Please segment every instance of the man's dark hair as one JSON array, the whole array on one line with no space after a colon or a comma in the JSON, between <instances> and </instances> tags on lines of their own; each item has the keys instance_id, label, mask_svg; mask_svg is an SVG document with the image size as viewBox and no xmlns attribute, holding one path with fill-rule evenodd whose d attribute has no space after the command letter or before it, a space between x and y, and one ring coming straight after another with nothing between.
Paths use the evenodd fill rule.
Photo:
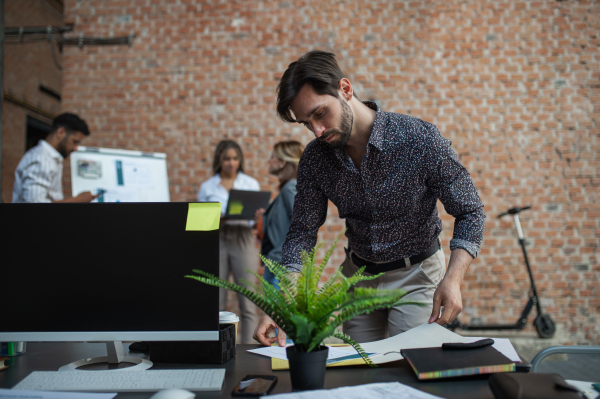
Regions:
<instances>
[{"instance_id":1,"label":"man's dark hair","mask_svg":"<svg viewBox=\"0 0 600 399\"><path fill-rule=\"evenodd\" d=\"M313 50L303 55L296 61L289 64L288 68L283 75L277 87L277 112L279 117L286 122L293 123L297 121L292 115L290 108L291 104L305 84L310 84L316 92L321 95L328 94L338 98L339 82L345 76L339 67L336 59L333 53L317 50Z\"/></svg>"},{"instance_id":2,"label":"man's dark hair","mask_svg":"<svg viewBox=\"0 0 600 399\"><path fill-rule=\"evenodd\" d=\"M218 144L215 150L213 162L213 171L215 175L220 173L221 169L222 163L221 159L225 151L229 149L234 149L240 159L240 165L238 171L244 172L244 159L243 154L241 148L235 141L229 140L221 140Z\"/></svg>"},{"instance_id":3,"label":"man's dark hair","mask_svg":"<svg viewBox=\"0 0 600 399\"><path fill-rule=\"evenodd\" d=\"M68 134L72 134L76 132L81 132L85 135L89 137L90 133L88 126L85 121L78 116L74 114L70 113L64 113L54 118L51 132L56 132L57 129L61 127L65 129Z\"/></svg>"}]
</instances>

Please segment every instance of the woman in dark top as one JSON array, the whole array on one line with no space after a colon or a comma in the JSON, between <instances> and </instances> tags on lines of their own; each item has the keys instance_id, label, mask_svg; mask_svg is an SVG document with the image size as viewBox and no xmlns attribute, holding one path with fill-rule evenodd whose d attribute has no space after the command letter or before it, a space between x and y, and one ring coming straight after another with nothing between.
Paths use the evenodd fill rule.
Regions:
<instances>
[{"instance_id":1,"label":"woman in dark top","mask_svg":"<svg viewBox=\"0 0 600 399\"><path fill-rule=\"evenodd\" d=\"M294 199L296 192L296 175L298 163L305 147L297 141L286 141L275 144L273 153L268 162L269 173L278 176L280 193L266 209L257 211L256 216L257 221L262 217L263 234L261 255L280 264L282 247L291 223ZM263 278L278 288L278 279L265 267Z\"/></svg>"}]
</instances>

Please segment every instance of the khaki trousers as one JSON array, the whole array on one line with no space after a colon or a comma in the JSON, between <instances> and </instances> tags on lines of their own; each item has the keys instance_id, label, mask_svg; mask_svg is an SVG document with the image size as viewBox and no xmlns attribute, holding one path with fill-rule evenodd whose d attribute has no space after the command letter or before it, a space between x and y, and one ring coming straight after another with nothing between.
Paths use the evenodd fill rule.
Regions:
<instances>
[{"instance_id":1,"label":"khaki trousers","mask_svg":"<svg viewBox=\"0 0 600 399\"><path fill-rule=\"evenodd\" d=\"M445 274L445 257L441 247L438 251L420 264L412 265L408 268L403 268L387 272L378 278L373 280L360 282L354 287L367 287L381 289L403 289L408 293L402 298L423 302L427 306L419 306L407 304L387 309L377 310L368 314L363 314L355 317L343 324L343 331L358 343L363 343L375 341L399 334L427 322L431 314L433 302L433 295ZM347 277L353 275L358 269L348 255L342 265L342 274Z\"/></svg>"},{"instance_id":2,"label":"khaki trousers","mask_svg":"<svg viewBox=\"0 0 600 399\"><path fill-rule=\"evenodd\" d=\"M259 261L258 252L254 245L254 237L249 227L245 226L234 225L232 226L223 226L220 232L220 277L228 280L230 272L236 284L247 287L240 279L252 282L256 281L256 277L248 271L248 269L255 272L258 270ZM257 306L245 296L237 294L239 302L240 314L240 324L241 336L238 343L247 344L256 343L252 337L255 329L258 324L259 317L257 313ZM219 304L220 310L226 310L227 304L227 291L224 289L219 289Z\"/></svg>"}]
</instances>

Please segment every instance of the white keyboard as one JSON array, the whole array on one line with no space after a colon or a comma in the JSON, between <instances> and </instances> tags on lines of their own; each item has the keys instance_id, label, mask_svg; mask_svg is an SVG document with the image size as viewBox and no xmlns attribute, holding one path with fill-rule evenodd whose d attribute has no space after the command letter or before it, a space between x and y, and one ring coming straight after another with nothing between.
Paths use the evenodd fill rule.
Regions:
<instances>
[{"instance_id":1,"label":"white keyboard","mask_svg":"<svg viewBox=\"0 0 600 399\"><path fill-rule=\"evenodd\" d=\"M222 387L226 369L196 369L192 370L178 369L171 370L121 371L117 370L99 371L67 371L33 372L20 382L12 389L23 390L77 391L106 392L143 391L157 391L170 388L178 388L193 391L219 391Z\"/></svg>"}]
</instances>

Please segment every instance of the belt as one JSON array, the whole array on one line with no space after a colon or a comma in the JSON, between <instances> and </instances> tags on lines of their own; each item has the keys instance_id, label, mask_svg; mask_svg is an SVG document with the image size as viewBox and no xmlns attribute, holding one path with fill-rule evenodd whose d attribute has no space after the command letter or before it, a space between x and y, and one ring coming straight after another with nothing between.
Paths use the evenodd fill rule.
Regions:
<instances>
[{"instance_id":1,"label":"belt","mask_svg":"<svg viewBox=\"0 0 600 399\"><path fill-rule=\"evenodd\" d=\"M351 254L351 258L354 264L358 267L366 266L365 272L371 274L377 274L407 267L408 261L412 265L420 263L427 259L439 250L440 246L439 241L436 239L434 243L426 250L420 254L414 255L409 258L402 258L394 261L383 263L377 263L362 259L355 254L351 249L347 250L347 254Z\"/></svg>"}]
</instances>

